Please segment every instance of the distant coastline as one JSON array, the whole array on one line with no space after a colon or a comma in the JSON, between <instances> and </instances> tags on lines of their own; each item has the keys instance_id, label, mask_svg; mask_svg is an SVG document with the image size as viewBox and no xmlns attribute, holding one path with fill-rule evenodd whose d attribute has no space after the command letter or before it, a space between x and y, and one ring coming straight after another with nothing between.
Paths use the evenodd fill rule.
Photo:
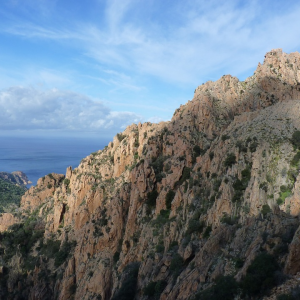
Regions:
<instances>
[{"instance_id":1,"label":"distant coastline","mask_svg":"<svg viewBox=\"0 0 300 300\"><path fill-rule=\"evenodd\" d=\"M38 179L52 172L61 174L65 174L67 166L72 166L72 168L76 168L82 159L91 153L104 148L108 144L109 140L86 138L55 138L13 137L2 136L0 146L0 160L1 172L11 173L19 170L26 174L28 181L27 186L36 185Z\"/></svg>"}]
</instances>

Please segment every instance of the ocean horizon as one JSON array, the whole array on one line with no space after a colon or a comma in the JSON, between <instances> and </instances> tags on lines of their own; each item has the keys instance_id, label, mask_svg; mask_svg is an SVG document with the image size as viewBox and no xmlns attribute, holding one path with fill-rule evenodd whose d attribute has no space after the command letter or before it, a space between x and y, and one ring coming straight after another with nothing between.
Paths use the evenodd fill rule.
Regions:
<instances>
[{"instance_id":1,"label":"ocean horizon","mask_svg":"<svg viewBox=\"0 0 300 300\"><path fill-rule=\"evenodd\" d=\"M32 183L32 185L36 185L38 179L50 173L54 173L65 174L67 167L72 166L72 168L76 168L79 164L81 160L93 152L103 149L109 142L109 139L81 138L70 137L66 138L58 137L37 138L33 137L6 137L0 137L0 172L7 172L20 171L24 172Z\"/></svg>"}]
</instances>

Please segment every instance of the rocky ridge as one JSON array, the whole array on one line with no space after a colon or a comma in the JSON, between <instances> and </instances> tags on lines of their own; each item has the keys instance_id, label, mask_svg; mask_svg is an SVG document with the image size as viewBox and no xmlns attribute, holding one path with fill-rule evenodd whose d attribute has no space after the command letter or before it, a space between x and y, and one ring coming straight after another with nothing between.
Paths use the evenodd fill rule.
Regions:
<instances>
[{"instance_id":1,"label":"rocky ridge","mask_svg":"<svg viewBox=\"0 0 300 300\"><path fill-rule=\"evenodd\" d=\"M263 64L259 64L254 74L243 82L227 74L215 82L208 82L196 88L193 100L177 109L171 121L157 124L147 123L129 126L106 147L85 158L76 169L67 168L66 175L51 174L44 177L22 197L20 215L14 215L13 226L2 234L0 242L0 299L134 299L209 299L220 299L212 288L225 283L230 293L229 298L223 295L222 299L256 299L275 296L298 286L297 274L300 270L299 249L300 178L299 174L300 152L300 65L300 53L285 54L279 49L267 53ZM267 266L269 262L275 269L261 278L257 289L251 286L251 268L257 264Z\"/></svg>"}]
</instances>

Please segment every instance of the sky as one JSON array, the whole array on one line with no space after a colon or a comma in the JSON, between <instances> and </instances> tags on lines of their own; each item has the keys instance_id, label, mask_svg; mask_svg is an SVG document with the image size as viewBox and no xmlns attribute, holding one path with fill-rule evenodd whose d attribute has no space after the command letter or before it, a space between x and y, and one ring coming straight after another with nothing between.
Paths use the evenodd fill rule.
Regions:
<instances>
[{"instance_id":1,"label":"sky","mask_svg":"<svg viewBox=\"0 0 300 300\"><path fill-rule=\"evenodd\" d=\"M216 80L226 73L243 80L252 75L259 62L263 62L265 53L277 47L288 53L300 50L300 2L287 0L212 1L196 0L100 0L79 1L69 0L1 0L0 15L0 135L33 135L46 134L50 136L64 135L113 137L116 133L124 130L128 124L148 121L155 122L170 120L176 108L192 99L195 88L208 80Z\"/></svg>"}]
</instances>

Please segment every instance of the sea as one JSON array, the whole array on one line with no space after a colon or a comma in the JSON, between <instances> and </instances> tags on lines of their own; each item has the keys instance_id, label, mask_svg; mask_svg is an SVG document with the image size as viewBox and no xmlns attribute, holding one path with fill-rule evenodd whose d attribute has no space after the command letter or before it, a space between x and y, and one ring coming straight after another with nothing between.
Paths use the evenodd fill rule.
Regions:
<instances>
[{"instance_id":1,"label":"sea","mask_svg":"<svg viewBox=\"0 0 300 300\"><path fill-rule=\"evenodd\" d=\"M50 173L66 174L66 168L70 166L73 168L77 167L82 159L93 152L103 149L109 142L109 139L85 138L77 138L73 137L69 138L41 138L31 137L27 138L23 137L14 137L0 136L0 172L7 172L20 171L24 172L32 183L29 187L32 185L36 185L38 179Z\"/></svg>"}]
</instances>

